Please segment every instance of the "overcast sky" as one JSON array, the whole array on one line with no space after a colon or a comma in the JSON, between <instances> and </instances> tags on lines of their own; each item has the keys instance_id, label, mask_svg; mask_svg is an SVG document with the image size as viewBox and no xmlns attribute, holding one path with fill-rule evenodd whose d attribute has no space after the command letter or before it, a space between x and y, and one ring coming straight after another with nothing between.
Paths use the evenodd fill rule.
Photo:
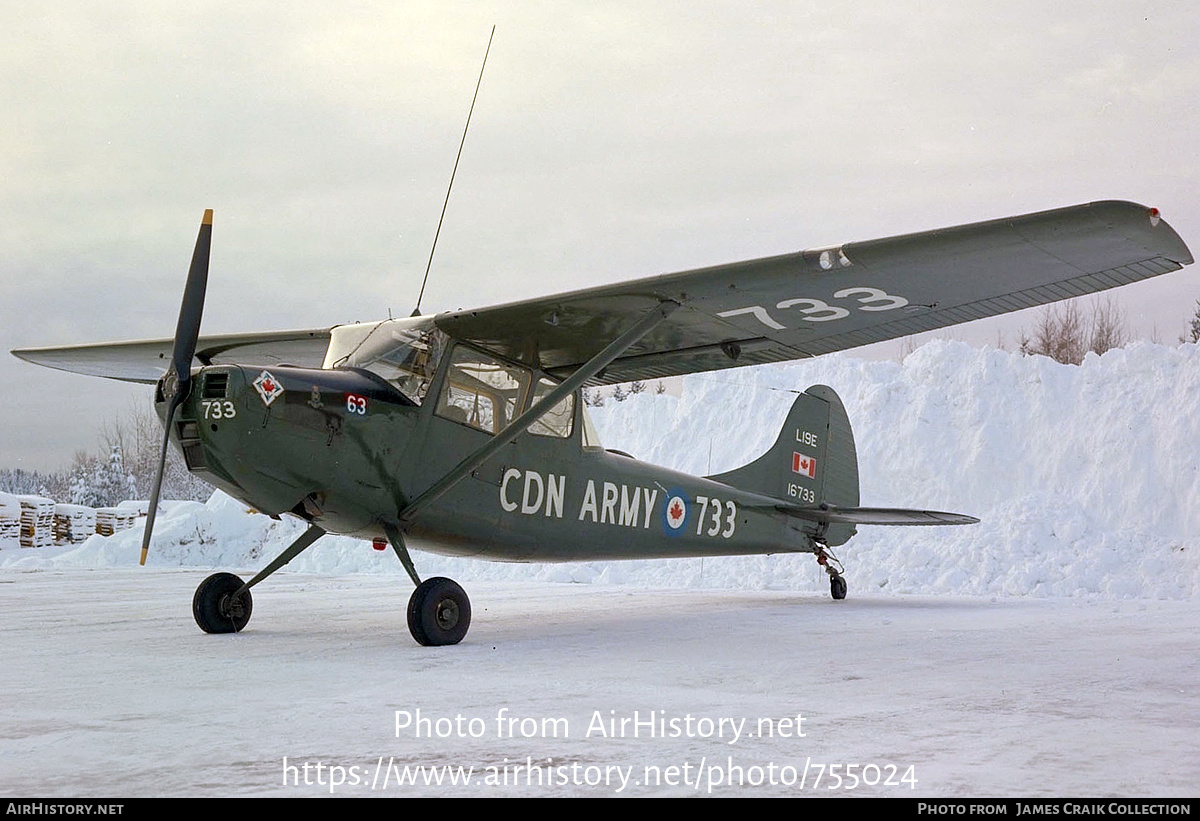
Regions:
<instances>
[{"instance_id":1,"label":"overcast sky","mask_svg":"<svg viewBox=\"0 0 1200 821\"><path fill-rule=\"evenodd\" d=\"M1156 205L1195 251L1200 245L1200 11L1194 2L882 2L650 3L236 2L64 2L0 5L0 209L0 348L171 335L201 212L215 209L212 267L203 330L209 333L322 326L412 312L490 28L497 30L423 306L427 312L490 303L659 273L1110 198ZM79 449L95 450L99 426L149 397L148 389L37 368L3 353L0 364L0 467L59 468ZM1117 292L1137 330L1177 342L1200 294L1200 272L1189 269ZM1001 326L1010 345L1031 316ZM960 334L995 343L991 325Z\"/></svg>"}]
</instances>

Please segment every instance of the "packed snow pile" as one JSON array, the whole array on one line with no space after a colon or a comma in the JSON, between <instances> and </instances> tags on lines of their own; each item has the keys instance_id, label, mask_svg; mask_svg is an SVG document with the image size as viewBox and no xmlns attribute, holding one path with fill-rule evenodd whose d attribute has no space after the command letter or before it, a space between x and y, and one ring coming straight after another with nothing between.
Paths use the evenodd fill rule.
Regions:
<instances>
[{"instance_id":1,"label":"packed snow pile","mask_svg":"<svg viewBox=\"0 0 1200 821\"><path fill-rule=\"evenodd\" d=\"M1081 366L936 340L915 351L902 364L836 355L801 363L698 375L686 380L679 400L640 394L598 409L597 423L606 438L641 458L694 473L717 473L738 466L770 447L796 392L815 384L828 384L840 393L855 430L863 505L913 507L967 513L984 520L976 526L933 528L860 527L857 537L839 550L852 589L1046 596L1097 594L1115 597L1186 598L1200 594L1200 384L1200 347L1190 344L1175 348L1143 343L1087 358ZM818 583L808 566L778 581L800 589Z\"/></svg>"},{"instance_id":2,"label":"packed snow pile","mask_svg":"<svg viewBox=\"0 0 1200 821\"><path fill-rule=\"evenodd\" d=\"M813 384L827 384L840 393L855 429L864 506L914 507L972 514L984 520L976 526L927 528L867 527L837 552L845 565L851 596L857 591L1056 597L1086 595L1116 598L1190 598L1200 593L1200 415L1193 410L1200 393L1200 347L1190 344L1175 348L1142 343L1089 358L1080 366L935 340L900 362L861 361L843 353L805 362L695 375L684 380L681 397L643 392L590 410L606 446L632 452L637 458L697 474L719 473L753 460L773 442L796 394ZM547 565L508 565L419 554L415 559L422 576L449 575L461 580L526 578L655 586L734 587L827 591L827 578L809 555ZM157 522L150 563L236 569L259 569L303 529L300 522L271 520L218 493L207 503L177 503L164 509ZM81 546L0 551L0 563L29 567L136 564L141 527L110 537L94 536ZM377 552L363 541L327 536L292 562L288 570L330 573L365 572L404 574L391 551Z\"/></svg>"}]
</instances>

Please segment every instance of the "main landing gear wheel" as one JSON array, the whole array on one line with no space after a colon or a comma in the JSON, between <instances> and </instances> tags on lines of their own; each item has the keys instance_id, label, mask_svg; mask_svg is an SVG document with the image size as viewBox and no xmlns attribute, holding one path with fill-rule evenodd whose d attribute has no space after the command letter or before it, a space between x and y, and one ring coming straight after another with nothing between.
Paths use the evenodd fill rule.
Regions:
<instances>
[{"instance_id":1,"label":"main landing gear wheel","mask_svg":"<svg viewBox=\"0 0 1200 821\"><path fill-rule=\"evenodd\" d=\"M248 590L235 598L234 594L243 586L243 580L237 576L229 573L218 573L206 578L198 587L193 598L193 615L200 628L207 633L223 633L240 632L250 620L252 609L252 598Z\"/></svg>"},{"instance_id":2,"label":"main landing gear wheel","mask_svg":"<svg viewBox=\"0 0 1200 821\"><path fill-rule=\"evenodd\" d=\"M419 644L426 646L450 645L459 643L467 633L470 624L471 612L469 599L461 587L452 580L440 576L424 580L415 590L409 602L407 614L409 628L412 635Z\"/></svg>"}]
</instances>

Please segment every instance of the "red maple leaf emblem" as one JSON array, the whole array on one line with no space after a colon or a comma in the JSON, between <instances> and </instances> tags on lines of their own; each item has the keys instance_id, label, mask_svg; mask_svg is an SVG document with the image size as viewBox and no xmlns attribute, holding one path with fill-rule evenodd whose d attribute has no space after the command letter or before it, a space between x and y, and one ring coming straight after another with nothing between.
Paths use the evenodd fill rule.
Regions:
<instances>
[{"instance_id":1,"label":"red maple leaf emblem","mask_svg":"<svg viewBox=\"0 0 1200 821\"><path fill-rule=\"evenodd\" d=\"M273 393L276 389L275 383L269 379L262 381L262 386L264 391L268 393Z\"/></svg>"},{"instance_id":2,"label":"red maple leaf emblem","mask_svg":"<svg viewBox=\"0 0 1200 821\"><path fill-rule=\"evenodd\" d=\"M677 520L682 516L683 512L682 506L678 500L675 501L670 510L670 515L672 519Z\"/></svg>"}]
</instances>

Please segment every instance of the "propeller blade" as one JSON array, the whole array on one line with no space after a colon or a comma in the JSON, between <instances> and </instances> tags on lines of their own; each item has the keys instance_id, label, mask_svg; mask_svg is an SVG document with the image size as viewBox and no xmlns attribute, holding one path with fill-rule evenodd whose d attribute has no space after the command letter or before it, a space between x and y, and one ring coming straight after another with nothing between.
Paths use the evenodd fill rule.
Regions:
<instances>
[{"instance_id":1,"label":"propeller blade","mask_svg":"<svg viewBox=\"0 0 1200 821\"><path fill-rule=\"evenodd\" d=\"M198 235L183 296L174 340L171 366L161 382L164 399L169 403L164 421L164 435L155 480L151 490L139 564L145 565L157 511L163 478L171 428L176 411L187 395L191 376L190 372L199 334L207 283L212 231L212 209L207 209L204 214Z\"/></svg>"},{"instance_id":2,"label":"propeller blade","mask_svg":"<svg viewBox=\"0 0 1200 821\"><path fill-rule=\"evenodd\" d=\"M139 565L144 566L147 558L150 541L156 516L165 467L165 463L169 444L169 433L175 412L180 402L176 399L172 399L167 411L164 422L164 435L154 483L151 491L143 537Z\"/></svg>"},{"instance_id":3,"label":"propeller blade","mask_svg":"<svg viewBox=\"0 0 1200 821\"><path fill-rule=\"evenodd\" d=\"M172 364L181 387L189 381L191 365L198 339L207 283L212 230L212 209L207 209L204 214L198 235L183 297L174 342Z\"/></svg>"}]
</instances>

